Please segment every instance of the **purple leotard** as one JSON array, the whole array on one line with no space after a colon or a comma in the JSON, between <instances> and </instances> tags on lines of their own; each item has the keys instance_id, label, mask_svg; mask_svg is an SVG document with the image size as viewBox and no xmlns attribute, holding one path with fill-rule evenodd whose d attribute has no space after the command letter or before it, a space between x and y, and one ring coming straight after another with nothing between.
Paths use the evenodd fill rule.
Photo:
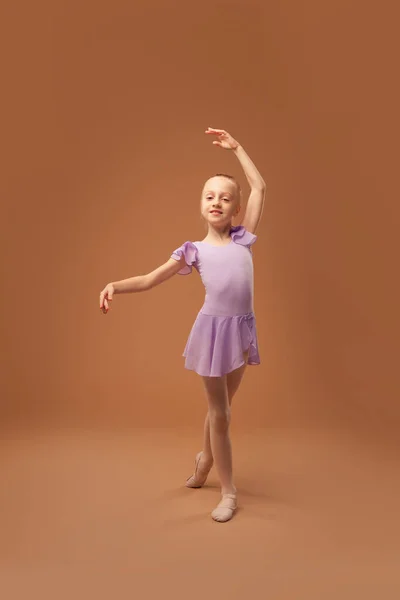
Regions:
<instances>
[{"instance_id":1,"label":"purple leotard","mask_svg":"<svg viewBox=\"0 0 400 600\"><path fill-rule=\"evenodd\" d=\"M206 291L205 300L191 330L183 355L185 359L185 367L203 376L222 376L244 365L243 353L248 350L248 365L260 365L256 328L256 323L253 306L253 264L251 246L258 238L241 226L231 227L231 242L223 246L215 246L206 242L186 242L172 253L171 257L178 261L184 255L186 264L178 273L182 275L191 274L193 265L200 275Z\"/></svg>"}]
</instances>

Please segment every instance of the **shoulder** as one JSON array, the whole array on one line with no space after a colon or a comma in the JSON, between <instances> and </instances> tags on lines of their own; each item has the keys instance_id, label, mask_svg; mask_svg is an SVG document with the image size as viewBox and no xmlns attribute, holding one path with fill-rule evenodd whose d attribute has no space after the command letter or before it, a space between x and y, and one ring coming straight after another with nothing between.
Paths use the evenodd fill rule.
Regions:
<instances>
[{"instance_id":1,"label":"shoulder","mask_svg":"<svg viewBox=\"0 0 400 600\"><path fill-rule=\"evenodd\" d=\"M243 226L239 225L240 226L235 226L231 228L231 238L235 243L249 248L254 244L257 239L257 236L249 231Z\"/></svg>"},{"instance_id":2,"label":"shoulder","mask_svg":"<svg viewBox=\"0 0 400 600\"><path fill-rule=\"evenodd\" d=\"M189 274L192 270L192 266L197 266L198 256L198 251L196 245L190 241L186 241L172 252L171 258L178 261L182 264L182 269L178 272L181 274Z\"/></svg>"},{"instance_id":3,"label":"shoulder","mask_svg":"<svg viewBox=\"0 0 400 600\"><path fill-rule=\"evenodd\" d=\"M180 256L184 255L186 256L191 255L195 255L197 252L197 247L195 242L189 241L185 241L184 243L173 251L173 254L176 254Z\"/></svg>"}]
</instances>

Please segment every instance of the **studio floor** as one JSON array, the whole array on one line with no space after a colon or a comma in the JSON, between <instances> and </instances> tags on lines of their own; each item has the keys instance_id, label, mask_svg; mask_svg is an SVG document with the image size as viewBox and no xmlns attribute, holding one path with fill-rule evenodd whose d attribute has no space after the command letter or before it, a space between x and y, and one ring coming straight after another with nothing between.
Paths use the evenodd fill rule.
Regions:
<instances>
[{"instance_id":1,"label":"studio floor","mask_svg":"<svg viewBox=\"0 0 400 600\"><path fill-rule=\"evenodd\" d=\"M29 431L17 429L3 432L1 444L0 497L0 554L1 596L4 600L125 599L221 599L247 598L278 600L344 600L357 597L392 600L400 598L400 525L398 515L400 495L397 457L392 452L338 431L266 429L239 433L233 431L234 457L240 508L231 523L214 523L209 514L220 498L214 469L205 488L199 490L187 489L183 483L192 472L194 456L200 445L199 431L135 430L126 431L78 430Z\"/></svg>"}]
</instances>

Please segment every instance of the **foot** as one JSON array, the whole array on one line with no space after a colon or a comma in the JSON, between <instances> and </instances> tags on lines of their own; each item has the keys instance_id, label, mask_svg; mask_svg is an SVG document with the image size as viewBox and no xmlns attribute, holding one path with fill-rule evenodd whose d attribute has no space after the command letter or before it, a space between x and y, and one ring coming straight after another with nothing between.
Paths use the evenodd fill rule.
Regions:
<instances>
[{"instance_id":1,"label":"foot","mask_svg":"<svg viewBox=\"0 0 400 600\"><path fill-rule=\"evenodd\" d=\"M216 508L211 514L212 518L216 521L221 522L225 522L230 520L233 516L237 508L237 499L236 494L223 494L222 499Z\"/></svg>"},{"instance_id":2,"label":"foot","mask_svg":"<svg viewBox=\"0 0 400 600\"><path fill-rule=\"evenodd\" d=\"M195 469L194 474L189 477L186 482L186 486L192 488L199 488L203 486L206 481L213 464L213 462L203 460L203 452L199 452L196 456L195 463Z\"/></svg>"}]
</instances>

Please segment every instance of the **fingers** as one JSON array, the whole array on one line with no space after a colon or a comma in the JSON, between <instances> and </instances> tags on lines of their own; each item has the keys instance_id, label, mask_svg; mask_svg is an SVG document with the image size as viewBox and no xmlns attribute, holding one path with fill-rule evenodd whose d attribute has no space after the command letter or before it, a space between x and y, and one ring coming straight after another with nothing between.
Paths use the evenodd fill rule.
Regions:
<instances>
[{"instance_id":1,"label":"fingers","mask_svg":"<svg viewBox=\"0 0 400 600\"><path fill-rule=\"evenodd\" d=\"M103 314L106 314L110 308L110 302L112 301L112 297L113 293L108 291L102 291L100 294L100 310L102 310Z\"/></svg>"},{"instance_id":2,"label":"fingers","mask_svg":"<svg viewBox=\"0 0 400 600\"><path fill-rule=\"evenodd\" d=\"M108 310L109 310L109 306L108 302L106 298L104 298L103 303L101 307L103 314L107 314Z\"/></svg>"},{"instance_id":3,"label":"fingers","mask_svg":"<svg viewBox=\"0 0 400 600\"><path fill-rule=\"evenodd\" d=\"M213 133L221 135L222 134L226 134L227 132L225 130L212 128L208 127L208 129L204 132L207 133Z\"/></svg>"}]
</instances>

